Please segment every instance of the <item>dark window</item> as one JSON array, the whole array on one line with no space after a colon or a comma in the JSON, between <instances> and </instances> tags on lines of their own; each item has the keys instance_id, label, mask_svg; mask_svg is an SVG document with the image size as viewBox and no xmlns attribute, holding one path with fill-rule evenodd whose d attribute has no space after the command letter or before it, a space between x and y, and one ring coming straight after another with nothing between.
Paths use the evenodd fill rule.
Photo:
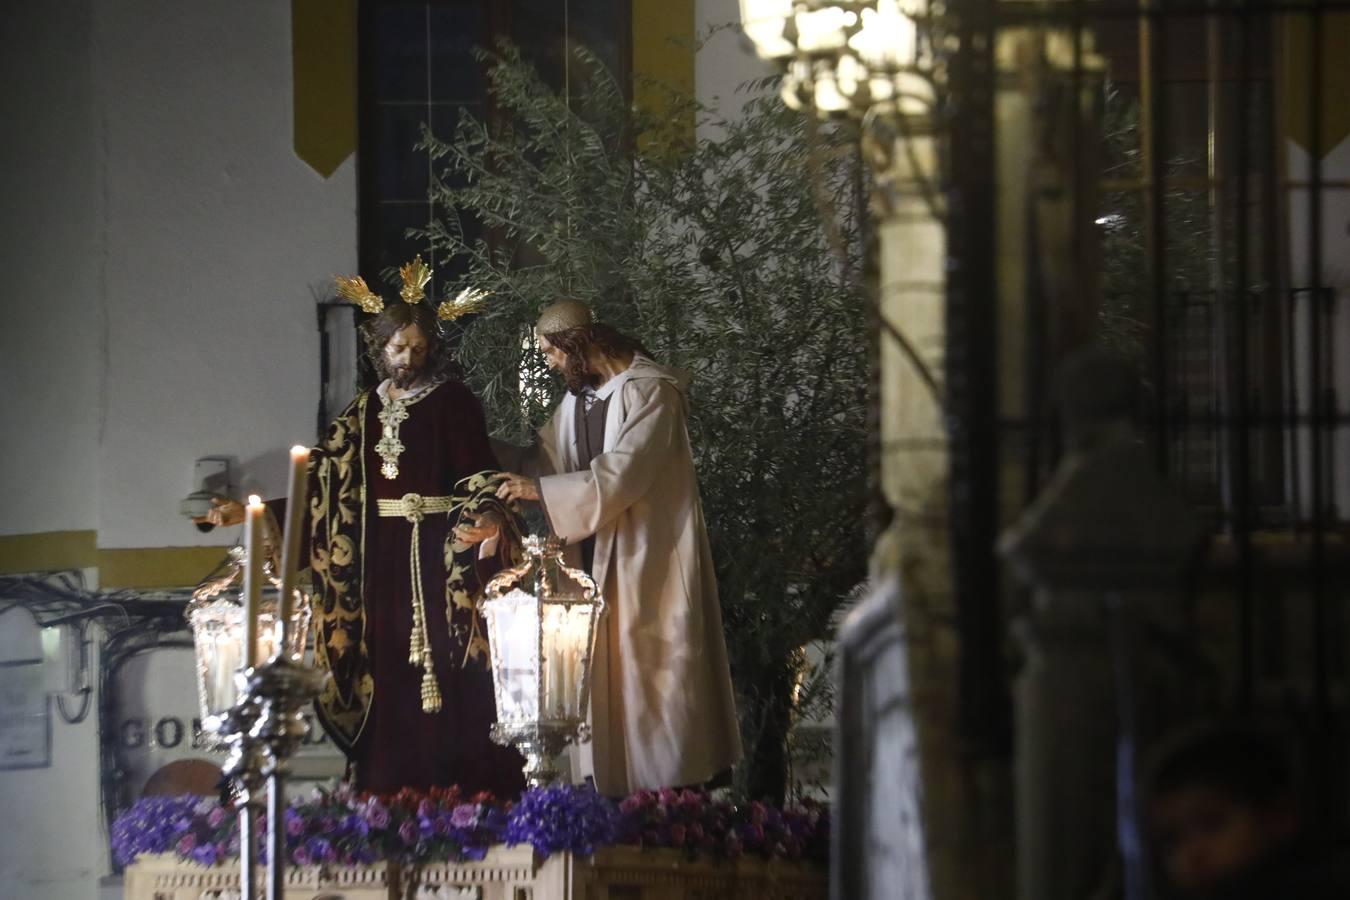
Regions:
<instances>
[{"instance_id":1,"label":"dark window","mask_svg":"<svg viewBox=\"0 0 1350 900\"><path fill-rule=\"evenodd\" d=\"M517 43L550 85L564 91L576 88L566 48L581 44L597 55L624 83L628 82L631 20L627 4L616 0L583 4L560 0L514 0L505 4L480 0L362 0L359 36L360 75L358 180L359 206L358 256L361 273L374 286L383 272L422 254L435 271L432 296L438 297L463 274L462 266L437 258L425 241L408 233L429 223L433 211L427 197L431 171L425 154L415 149L424 123L441 139L449 138L462 115L491 118L484 68L473 54L474 47L492 48L501 37ZM480 232L478 224L462 216L462 224L470 240Z\"/></svg>"},{"instance_id":2,"label":"dark window","mask_svg":"<svg viewBox=\"0 0 1350 900\"><path fill-rule=\"evenodd\" d=\"M432 2L421 0L371 0L362 4L360 38L359 256L361 271L373 284L387 268L399 266L420 252L435 271L432 296L440 297L444 286L461 273L435 255L425 241L410 235L408 231L428 225L432 211L427 197L431 168L425 154L415 150L425 124L441 137L450 136L461 114L484 116L486 101L483 68L471 51L476 47L491 45L498 28L493 18L493 4L479 0ZM465 223L472 234L473 223Z\"/></svg>"}]
</instances>

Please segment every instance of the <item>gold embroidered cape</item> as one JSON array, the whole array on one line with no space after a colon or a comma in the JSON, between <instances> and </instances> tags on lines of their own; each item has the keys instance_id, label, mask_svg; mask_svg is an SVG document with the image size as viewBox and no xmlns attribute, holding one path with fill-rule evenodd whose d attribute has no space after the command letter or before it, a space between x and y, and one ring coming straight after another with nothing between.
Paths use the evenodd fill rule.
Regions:
<instances>
[{"instance_id":1,"label":"gold embroidered cape","mask_svg":"<svg viewBox=\"0 0 1350 900\"><path fill-rule=\"evenodd\" d=\"M308 490L310 555L313 580L313 621L316 663L333 674L315 706L329 736L347 753L354 749L368 719L375 688L366 640L366 613L364 604L366 569L364 555L368 500L364 426L369 392L362 392L330 426L327 435L311 455ZM519 542L517 519L494 495L501 476L495 472L480 472L460 481L455 488L455 502L444 548L446 577L444 598L454 654L448 664L482 670L488 669L487 643L475 609L477 547L454 540L453 531L461 516L495 510L508 524L508 533L500 543L499 558L508 563Z\"/></svg>"}]
</instances>

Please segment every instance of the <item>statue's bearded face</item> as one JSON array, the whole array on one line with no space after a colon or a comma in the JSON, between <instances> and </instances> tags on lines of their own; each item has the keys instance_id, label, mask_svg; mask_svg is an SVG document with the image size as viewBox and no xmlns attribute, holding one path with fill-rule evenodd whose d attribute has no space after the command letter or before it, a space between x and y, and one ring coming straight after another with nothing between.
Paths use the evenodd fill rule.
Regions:
<instances>
[{"instance_id":1,"label":"statue's bearded face","mask_svg":"<svg viewBox=\"0 0 1350 900\"><path fill-rule=\"evenodd\" d=\"M403 389L411 387L426 369L430 345L428 340L418 325L411 324L394 333L385 346L383 357L386 378L390 378L396 387Z\"/></svg>"},{"instance_id":2,"label":"statue's bearded face","mask_svg":"<svg viewBox=\"0 0 1350 900\"><path fill-rule=\"evenodd\" d=\"M538 347L545 359L548 368L562 375L569 391L575 395L581 395L586 387L594 385L596 380L589 368L586 357L579 346L564 348L552 342L543 335L537 335Z\"/></svg>"}]
</instances>

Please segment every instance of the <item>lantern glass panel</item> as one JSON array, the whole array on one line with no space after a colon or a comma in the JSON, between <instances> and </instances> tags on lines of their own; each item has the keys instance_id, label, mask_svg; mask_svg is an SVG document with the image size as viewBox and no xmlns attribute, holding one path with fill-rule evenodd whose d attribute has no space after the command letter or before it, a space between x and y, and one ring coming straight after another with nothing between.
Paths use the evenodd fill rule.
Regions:
<instances>
[{"instance_id":1,"label":"lantern glass panel","mask_svg":"<svg viewBox=\"0 0 1350 900\"><path fill-rule=\"evenodd\" d=\"M204 727L208 728L239 701L235 675L244 664L243 643L243 608L237 596L224 595L191 608L187 614L194 636L199 697ZM257 629L257 659L261 662L270 659L276 653L276 594L273 590L270 596L264 596ZM289 646L291 660L302 663L310 618L310 606L306 597L301 593L292 616Z\"/></svg>"},{"instance_id":2,"label":"lantern glass panel","mask_svg":"<svg viewBox=\"0 0 1350 900\"><path fill-rule=\"evenodd\" d=\"M543 659L545 718L567 720L585 718L588 695L588 660L591 651L597 606L589 602L573 603L546 602L544 612L544 655Z\"/></svg>"},{"instance_id":3,"label":"lantern glass panel","mask_svg":"<svg viewBox=\"0 0 1350 900\"><path fill-rule=\"evenodd\" d=\"M536 720L539 716L540 690L540 605L536 598L519 588L483 604L493 660L499 722L519 722Z\"/></svg>"}]
</instances>

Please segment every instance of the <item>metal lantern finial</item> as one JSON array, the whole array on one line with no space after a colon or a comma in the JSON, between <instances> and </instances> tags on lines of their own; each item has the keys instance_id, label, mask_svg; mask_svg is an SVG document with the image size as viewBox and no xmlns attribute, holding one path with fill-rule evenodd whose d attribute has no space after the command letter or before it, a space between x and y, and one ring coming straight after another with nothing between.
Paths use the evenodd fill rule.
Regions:
<instances>
[{"instance_id":1,"label":"metal lantern finial","mask_svg":"<svg viewBox=\"0 0 1350 900\"><path fill-rule=\"evenodd\" d=\"M531 535L524 540L525 562L494 577L486 588L481 608L486 620L498 717L490 735L499 744L517 746L526 757L525 775L531 787L545 785L559 778L553 759L571 742L589 740L587 717L592 659L598 623L606 607L593 580L583 571L564 565L560 541Z\"/></svg>"}]
</instances>

